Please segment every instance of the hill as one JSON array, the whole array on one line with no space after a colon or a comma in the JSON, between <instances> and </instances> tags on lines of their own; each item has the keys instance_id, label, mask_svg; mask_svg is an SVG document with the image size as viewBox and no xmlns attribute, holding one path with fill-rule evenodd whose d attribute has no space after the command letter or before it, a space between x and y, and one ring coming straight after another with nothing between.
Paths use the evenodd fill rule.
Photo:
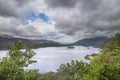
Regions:
<instances>
[{"instance_id":1,"label":"hill","mask_svg":"<svg viewBox=\"0 0 120 80\"><path fill-rule=\"evenodd\" d=\"M61 44L50 40L43 40L45 39L38 40L26 39L22 38L18 38L6 35L1 35L0 38L0 50L3 49L7 49L9 45L10 46L14 46L14 43L17 42L21 42L23 46L23 48L27 48L25 47L30 46L32 48L38 48L43 47L56 46L61 46Z\"/></svg>"},{"instance_id":2,"label":"hill","mask_svg":"<svg viewBox=\"0 0 120 80\"><path fill-rule=\"evenodd\" d=\"M99 47L102 43L108 39L108 37L96 37L92 38L87 38L80 40L79 40L73 44L75 45L88 46Z\"/></svg>"},{"instance_id":3,"label":"hill","mask_svg":"<svg viewBox=\"0 0 120 80\"><path fill-rule=\"evenodd\" d=\"M15 37L7 35L0 35L0 50L5 49L7 49L9 45L10 46L14 46L14 43L17 42L21 42L23 46L23 48L27 48L25 47L30 46L32 48L36 48L47 47L56 46L54 47L67 46L75 46L76 45L81 46L85 46L89 47L87 46L97 47L103 43L107 38L108 40L108 37L99 37L91 38L87 38L80 40L77 41L77 42L69 44L62 44L51 40L39 39L28 39Z\"/></svg>"}]
</instances>

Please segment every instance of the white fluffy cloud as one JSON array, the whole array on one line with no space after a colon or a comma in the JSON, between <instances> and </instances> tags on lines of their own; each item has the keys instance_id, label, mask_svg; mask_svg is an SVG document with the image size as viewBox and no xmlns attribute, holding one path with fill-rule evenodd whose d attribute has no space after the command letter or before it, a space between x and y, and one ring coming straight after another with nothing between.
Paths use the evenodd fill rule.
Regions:
<instances>
[{"instance_id":1,"label":"white fluffy cloud","mask_svg":"<svg viewBox=\"0 0 120 80\"><path fill-rule=\"evenodd\" d=\"M15 18L8 18L0 17L0 30L1 28L0 34L2 35L6 34L16 36L31 38L51 38L49 39L54 38L62 37L63 35L59 33L56 29L55 24L54 22L48 22L50 23L42 22L44 21L38 19L34 21L31 21L29 20L25 23L24 24L19 20Z\"/></svg>"}]
</instances>

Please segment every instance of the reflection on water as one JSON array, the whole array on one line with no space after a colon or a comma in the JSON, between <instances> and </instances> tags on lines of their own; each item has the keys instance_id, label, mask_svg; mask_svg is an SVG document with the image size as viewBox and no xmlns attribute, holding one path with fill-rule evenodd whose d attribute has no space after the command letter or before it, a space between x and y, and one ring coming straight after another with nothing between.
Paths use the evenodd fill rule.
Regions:
<instances>
[{"instance_id":1,"label":"reflection on water","mask_svg":"<svg viewBox=\"0 0 120 80\"><path fill-rule=\"evenodd\" d=\"M36 52L36 55L32 58L38 62L33 64L32 64L28 66L28 68L33 69L39 69L39 71L43 73L44 72L52 71L56 71L56 69L58 69L60 65L64 63L71 62L71 60L82 60L86 62L88 62L88 60L85 60L84 57L85 56L89 54L95 53L98 52L99 49L98 48L88 47L90 48L79 46L75 46L75 48L71 49L70 49L66 47L51 47L43 48L33 49L34 52ZM4 56L5 56L6 51L0 51L0 58Z\"/></svg>"}]
</instances>

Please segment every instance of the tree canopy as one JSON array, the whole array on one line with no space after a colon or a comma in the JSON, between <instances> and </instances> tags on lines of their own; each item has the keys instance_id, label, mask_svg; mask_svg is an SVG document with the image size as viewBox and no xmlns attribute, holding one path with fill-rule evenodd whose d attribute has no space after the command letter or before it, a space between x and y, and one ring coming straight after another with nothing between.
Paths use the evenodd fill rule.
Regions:
<instances>
[{"instance_id":1,"label":"tree canopy","mask_svg":"<svg viewBox=\"0 0 120 80\"><path fill-rule=\"evenodd\" d=\"M30 80L33 78L29 79L27 78L28 76L33 77L35 76L32 75L30 76L31 73L36 73L37 75L37 70L25 70L24 68L28 66L28 65L33 63L36 61L30 59L36 54L30 49L27 49L24 51L21 50L22 46L20 43L16 43L14 47L9 47L9 49L6 55L6 57L3 57L0 61L0 79L3 80Z\"/></svg>"}]
</instances>

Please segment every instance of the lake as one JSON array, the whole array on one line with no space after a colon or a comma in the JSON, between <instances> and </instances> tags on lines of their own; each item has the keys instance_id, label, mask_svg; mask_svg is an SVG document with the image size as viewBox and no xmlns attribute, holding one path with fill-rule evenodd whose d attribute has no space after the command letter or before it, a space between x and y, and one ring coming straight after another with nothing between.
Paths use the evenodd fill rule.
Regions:
<instances>
[{"instance_id":1,"label":"lake","mask_svg":"<svg viewBox=\"0 0 120 80\"><path fill-rule=\"evenodd\" d=\"M87 48L89 47L78 46L74 46L74 48L70 48L70 49L67 47L49 47L43 48L33 49L33 50L36 54L32 59L37 61L37 63L32 64L28 66L28 69L39 69L39 72L42 73L48 72L51 71L55 72L59 67L61 64L71 62L71 60L81 60L85 62L90 62L84 58L86 55L91 55L89 54L97 53L99 50L100 49L91 47ZM0 57L1 59L4 55L5 57L6 52L7 51L4 50L0 51Z\"/></svg>"}]
</instances>

